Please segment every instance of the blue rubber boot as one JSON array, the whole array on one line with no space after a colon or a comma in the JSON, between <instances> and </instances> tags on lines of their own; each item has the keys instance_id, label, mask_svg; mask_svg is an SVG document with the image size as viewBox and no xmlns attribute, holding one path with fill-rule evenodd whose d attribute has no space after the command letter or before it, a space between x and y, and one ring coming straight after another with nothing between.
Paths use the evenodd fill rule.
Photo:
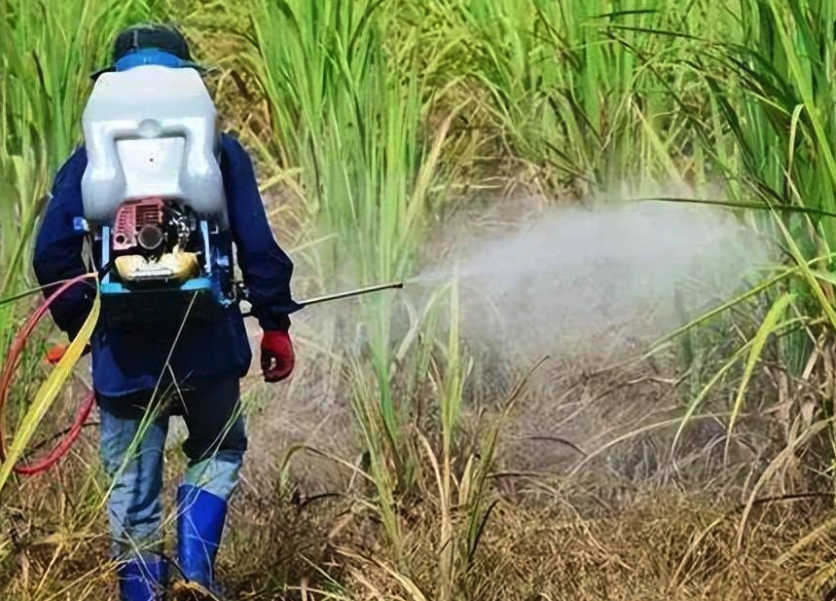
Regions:
<instances>
[{"instance_id":1,"label":"blue rubber boot","mask_svg":"<svg viewBox=\"0 0 836 601\"><path fill-rule=\"evenodd\" d=\"M189 580L197 583L211 591L216 590L214 579L214 563L222 536L227 510L227 501L203 489L189 485L183 485L178 488L177 501L178 561L185 577Z\"/></svg>"},{"instance_id":2,"label":"blue rubber boot","mask_svg":"<svg viewBox=\"0 0 836 601\"><path fill-rule=\"evenodd\" d=\"M165 596L165 588L168 578L168 563L163 560L147 560L137 559L121 564L117 571L119 583L121 601L162 601Z\"/></svg>"}]
</instances>

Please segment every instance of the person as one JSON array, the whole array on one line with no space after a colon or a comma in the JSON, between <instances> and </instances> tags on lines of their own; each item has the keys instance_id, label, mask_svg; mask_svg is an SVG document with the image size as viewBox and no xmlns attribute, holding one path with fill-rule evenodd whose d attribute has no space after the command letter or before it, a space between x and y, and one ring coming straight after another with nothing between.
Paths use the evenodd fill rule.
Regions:
<instances>
[{"instance_id":1,"label":"person","mask_svg":"<svg viewBox=\"0 0 836 601\"><path fill-rule=\"evenodd\" d=\"M93 381L101 417L100 450L103 465L112 482L107 508L114 553L120 561L117 571L121 598L125 601L153 601L162 598L169 570L163 551L161 529L164 450L170 415L182 414L189 432L183 446L189 465L177 493L177 566L185 577L211 590L215 585L214 561L220 544L230 496L236 488L247 443L238 382L248 371L252 353L239 307L224 308L222 318L206 323L113 325L100 318L91 340ZM261 343L261 365L266 382L279 382L288 377L295 366L289 315L300 307L291 299L292 262L276 241L270 228L249 156L234 136L222 134L219 141L219 163L223 179L231 237L255 317L264 331ZM84 147L80 145L58 171L36 241L33 266L40 284L46 286L91 271L83 251L86 234L73 226L83 214L81 184L87 161ZM176 29L156 24L129 27L114 40L111 71L123 71L150 63L176 68L195 68L185 37ZM78 284L51 306L53 321L73 339L91 311L96 287Z\"/></svg>"}]
</instances>

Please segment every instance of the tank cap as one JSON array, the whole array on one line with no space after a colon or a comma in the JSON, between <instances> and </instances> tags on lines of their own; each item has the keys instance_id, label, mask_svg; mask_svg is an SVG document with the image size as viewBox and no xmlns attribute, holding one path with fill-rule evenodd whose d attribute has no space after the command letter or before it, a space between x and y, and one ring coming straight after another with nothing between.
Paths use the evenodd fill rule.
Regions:
<instances>
[{"instance_id":1,"label":"tank cap","mask_svg":"<svg viewBox=\"0 0 836 601\"><path fill-rule=\"evenodd\" d=\"M160 136L162 129L161 125L157 120L151 119L145 119L138 124L137 129L138 135L144 138L155 138Z\"/></svg>"}]
</instances>

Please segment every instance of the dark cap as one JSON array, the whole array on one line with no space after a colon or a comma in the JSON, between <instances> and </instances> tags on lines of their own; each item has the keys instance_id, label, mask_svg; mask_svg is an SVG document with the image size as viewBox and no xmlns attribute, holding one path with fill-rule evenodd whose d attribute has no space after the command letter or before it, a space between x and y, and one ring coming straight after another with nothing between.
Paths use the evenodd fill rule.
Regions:
<instances>
[{"instance_id":1,"label":"dark cap","mask_svg":"<svg viewBox=\"0 0 836 601\"><path fill-rule=\"evenodd\" d=\"M192 62L188 44L182 33L176 27L160 24L138 24L130 27L119 33L114 42L112 52L112 65L94 72L91 77L95 80L104 73L129 69L133 67L148 64L159 64L171 67L191 67L204 74L208 70Z\"/></svg>"},{"instance_id":2,"label":"dark cap","mask_svg":"<svg viewBox=\"0 0 836 601\"><path fill-rule=\"evenodd\" d=\"M154 48L175 56L185 61L192 61L187 41L181 32L174 27L161 24L140 24L128 28L120 33L115 40L112 52L112 59L114 63L128 54L144 49Z\"/></svg>"}]
</instances>

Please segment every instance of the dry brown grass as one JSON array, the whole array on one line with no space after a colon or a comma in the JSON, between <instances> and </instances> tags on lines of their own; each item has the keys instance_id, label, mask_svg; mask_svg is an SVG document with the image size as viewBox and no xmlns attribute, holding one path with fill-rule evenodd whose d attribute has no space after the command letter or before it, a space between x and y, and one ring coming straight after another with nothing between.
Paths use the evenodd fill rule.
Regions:
<instances>
[{"instance_id":1,"label":"dry brown grass","mask_svg":"<svg viewBox=\"0 0 836 601\"><path fill-rule=\"evenodd\" d=\"M834 539L827 525L835 516L829 497L781 498L797 491L826 490L826 483L804 467L822 463L813 457L798 457L797 476L777 478L777 484L758 493L780 499L758 504L747 520L741 549L736 549L742 501L771 458L787 444L779 414L762 411L756 404L736 429L727 462L723 456L726 431L721 419L696 422L687 431L673 462L669 451L681 410L683 378L671 377L674 368L661 359L618 369L603 369L604 363L579 366L556 360L547 363L535 374L506 423L491 493L497 501L468 569L457 582L456 599L486 601L643 599L652 600L820 599L831 580ZM439 580L439 504L428 466L419 476L419 490L402 499L403 556L396 559L376 518L357 499L365 490L349 486L345 468L320 457L300 454L293 464L294 494L279 490L275 468L283 450L296 443L307 443L354 462L360 453L352 423L347 391L340 385L340 356L316 340L316 329L303 318L298 321L300 368L290 386L272 389L247 379L252 447L241 492L235 501L219 568L231 600L316 599L436 599ZM22 481L16 490L8 490L0 508L0 599L16 601L115 600L101 497L104 487L97 468L95 429L90 429L73 457L46 477ZM462 457L495 419L498 401L515 377L507 363L483 356L473 374L459 446ZM171 500L183 459L174 448L169 455L166 499ZM821 535L795 553L785 556L801 539L818 529ZM712 408L721 414L724 396L720 390ZM430 424L417 418L413 426L432 433Z\"/></svg>"},{"instance_id":2,"label":"dry brown grass","mask_svg":"<svg viewBox=\"0 0 836 601\"><path fill-rule=\"evenodd\" d=\"M495 509L458 598L484 601L549 599L606 600L770 600L821 599L831 573L833 537L828 535L781 566L777 559L814 526L834 516L819 500L779 501L761 506L740 552L735 551L739 512L729 507L661 491L646 492L622 513L606 517L584 518L564 500L536 509L502 501ZM316 590L331 590L332 598L365 599L416 599L406 588L410 582L432 600L437 576L436 508L430 501L411 508L406 560L400 568L379 544L377 525L352 512L347 503L322 500L299 509L287 504L237 505L234 532L219 565L231 599L327 599ZM102 537L58 541L60 533L53 533L36 544L23 545L16 554L17 570L5 571L2 599L114 599L110 575L100 558L106 551ZM48 571L49 581L45 588L37 585Z\"/></svg>"},{"instance_id":3,"label":"dry brown grass","mask_svg":"<svg viewBox=\"0 0 836 601\"><path fill-rule=\"evenodd\" d=\"M777 560L810 529L833 515L821 499L779 500L761 504L746 531L742 550L734 550L741 511L733 505L658 490L641 492L626 509L605 517L586 517L571 504L571 499L556 499L548 507L530 508L503 500L496 507L457 598L491 601L547 599L608 600L636 600L746 599L765 600L820 599L829 577L833 538L829 535L782 565ZM302 599L300 588L307 588L310 599L325 598L310 591L327 588L330 579L340 583L341 593L351 599L417 599L408 589L410 583L432 600L437 580L437 508L427 500L408 509L407 554L400 567L378 543L376 525L351 512L351 507L339 501L328 507L311 505L292 515L275 516L271 523L241 524L237 542L225 556L224 568L242 599Z\"/></svg>"},{"instance_id":4,"label":"dry brown grass","mask_svg":"<svg viewBox=\"0 0 836 601\"><path fill-rule=\"evenodd\" d=\"M724 427L713 422L690 429L673 465L669 452L674 428L640 429L677 415L677 381L666 377L664 366L644 364L625 371L583 372L552 362L540 371L508 422L492 493L497 500L469 566L457 583L455 599L484 601L585 600L768 600L821 599L833 576L834 539L828 521L836 518L829 495L792 498L793 491L826 490L814 474L781 481L760 494L775 498L757 503L745 523L741 548L736 548L743 499L768 459L785 444L774 426L753 419L740 423L728 463L722 462ZM309 407L289 404L307 389L304 381L296 381L293 395L266 399L266 390L254 390L260 408L250 418L251 432L259 444L236 502L218 566L230 600L397 599L437 599L440 508L428 467L419 477L419 493L403 498L400 512L405 539L402 558L395 558L378 521L357 499L362 490L349 487L343 469L322 458L307 457L294 464L295 492L279 491L273 469L278 454L291 443L320 441L327 450L350 459L357 450L339 391L323 389L320 372L308 376L320 384L308 393L320 401ZM0 599L16 601L115 600L112 565L108 564L105 516L97 508L103 488L96 474L95 439L91 430L73 459L45 478L24 481L4 498L0 518ZM462 451L491 418L493 394L474 390L461 441ZM168 500L178 479L180 452L172 450L168 467ZM622 440L577 468L585 457L617 440ZM790 553L794 546L813 531L819 536ZM337 421L324 421L334 410L343 416Z\"/></svg>"}]
</instances>

